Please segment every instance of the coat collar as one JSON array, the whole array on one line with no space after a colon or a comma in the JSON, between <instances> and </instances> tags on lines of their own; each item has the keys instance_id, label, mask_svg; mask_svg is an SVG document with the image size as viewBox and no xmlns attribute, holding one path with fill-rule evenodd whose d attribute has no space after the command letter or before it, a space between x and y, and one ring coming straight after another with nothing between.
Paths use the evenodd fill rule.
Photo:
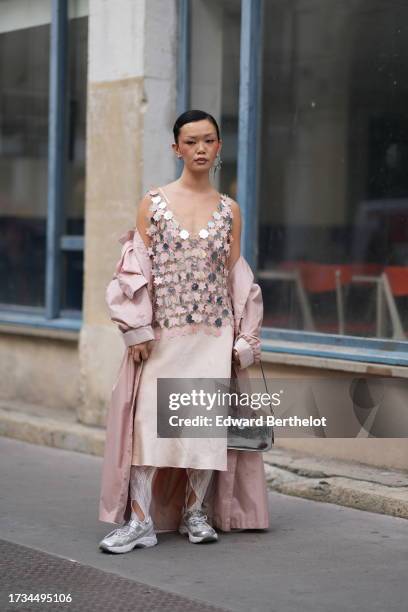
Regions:
<instances>
[{"instance_id":1,"label":"coat collar","mask_svg":"<svg viewBox=\"0 0 408 612\"><path fill-rule=\"evenodd\" d=\"M128 249L133 249L133 252L136 257L139 264L140 270L150 285L151 279L151 261L145 244L137 228L135 228L125 232L118 240L123 246L122 253Z\"/></svg>"}]
</instances>

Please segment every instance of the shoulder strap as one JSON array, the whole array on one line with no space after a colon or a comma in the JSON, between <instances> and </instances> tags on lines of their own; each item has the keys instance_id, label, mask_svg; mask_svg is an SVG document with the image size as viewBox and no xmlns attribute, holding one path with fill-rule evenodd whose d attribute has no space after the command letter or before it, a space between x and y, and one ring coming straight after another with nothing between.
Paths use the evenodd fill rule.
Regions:
<instances>
[{"instance_id":1,"label":"shoulder strap","mask_svg":"<svg viewBox=\"0 0 408 612\"><path fill-rule=\"evenodd\" d=\"M224 223L227 224L227 219L229 219L228 223L230 227L230 232L232 228L232 219L233 219L230 201L231 201L231 199L228 194L222 194L222 198L223 206L224 208L224 205L228 213L228 217L224 217Z\"/></svg>"},{"instance_id":2,"label":"shoulder strap","mask_svg":"<svg viewBox=\"0 0 408 612\"><path fill-rule=\"evenodd\" d=\"M266 381L262 364L262 363L261 359L259 362L261 367L262 374L265 386L267 394L268 394L270 398L270 396ZM274 414L273 408L272 407L272 403L270 402L271 413Z\"/></svg>"}]
</instances>

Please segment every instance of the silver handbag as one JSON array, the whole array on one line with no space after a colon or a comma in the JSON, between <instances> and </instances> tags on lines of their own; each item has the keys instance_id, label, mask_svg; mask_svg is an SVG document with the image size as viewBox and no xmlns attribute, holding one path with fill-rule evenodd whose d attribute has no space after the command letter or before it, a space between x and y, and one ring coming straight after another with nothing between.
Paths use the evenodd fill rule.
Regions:
<instances>
[{"instance_id":1,"label":"silver handbag","mask_svg":"<svg viewBox=\"0 0 408 612\"><path fill-rule=\"evenodd\" d=\"M273 427L266 424L266 415L274 415L270 397L263 369L262 362L259 361L267 394L269 395L269 404L267 408L255 410L247 406L240 406L239 402L231 402L229 406L229 415L236 419L245 418L254 418L262 416L263 425L241 426L237 424L229 425L227 429L227 448L244 451L251 451L264 452L270 450L274 443L274 431ZM230 384L230 391L236 393L238 398L244 391L240 388L238 378L232 378Z\"/></svg>"}]
</instances>

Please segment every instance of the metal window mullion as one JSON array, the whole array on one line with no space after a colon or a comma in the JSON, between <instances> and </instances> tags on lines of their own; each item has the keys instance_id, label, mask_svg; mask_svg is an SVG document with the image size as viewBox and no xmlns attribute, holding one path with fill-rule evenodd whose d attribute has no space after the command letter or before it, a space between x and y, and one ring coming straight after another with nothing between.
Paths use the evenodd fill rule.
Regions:
<instances>
[{"instance_id":1,"label":"metal window mullion","mask_svg":"<svg viewBox=\"0 0 408 612\"><path fill-rule=\"evenodd\" d=\"M177 116L186 111L190 104L190 89L191 83L190 70L191 44L190 46L191 36L191 7L190 0L179 0L178 7L178 28L179 32L178 41L177 66L177 97L176 102L177 112ZM177 179L181 175L184 165L182 160L176 159L176 175Z\"/></svg>"},{"instance_id":2,"label":"metal window mullion","mask_svg":"<svg viewBox=\"0 0 408 612\"><path fill-rule=\"evenodd\" d=\"M241 0L241 7L240 76L239 100L238 141L238 167L237 198L242 214L241 251L254 271L257 269L258 249L258 206L260 118L262 78L262 26L263 0Z\"/></svg>"},{"instance_id":3,"label":"metal window mullion","mask_svg":"<svg viewBox=\"0 0 408 612\"><path fill-rule=\"evenodd\" d=\"M61 267L61 257L60 240L64 207L65 175L66 127L67 60L67 0L52 0L50 42L49 116L48 169L48 195L46 257L45 310L46 319L56 318L59 314L60 307Z\"/></svg>"},{"instance_id":4,"label":"metal window mullion","mask_svg":"<svg viewBox=\"0 0 408 612\"><path fill-rule=\"evenodd\" d=\"M190 52L191 22L190 15L191 13L190 0L179 0L179 33L177 79L177 113L180 114L187 109L190 101Z\"/></svg>"}]
</instances>

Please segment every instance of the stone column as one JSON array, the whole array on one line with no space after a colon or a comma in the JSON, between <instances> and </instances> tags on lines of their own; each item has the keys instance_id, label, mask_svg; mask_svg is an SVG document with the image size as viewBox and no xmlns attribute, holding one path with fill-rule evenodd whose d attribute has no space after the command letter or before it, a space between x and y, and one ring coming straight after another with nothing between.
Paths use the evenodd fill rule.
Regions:
<instances>
[{"instance_id":1,"label":"stone column","mask_svg":"<svg viewBox=\"0 0 408 612\"><path fill-rule=\"evenodd\" d=\"M110 321L105 301L105 289L112 276L121 248L118 238L135 224L137 205L145 190L153 183L161 184L174 179L174 162L171 152L171 128L175 118L176 2L159 0L117 0L113 2L102 0L90 0L89 21L89 52L87 138L87 167L83 323L80 339L81 402L77 410L78 420L87 424L104 425L111 392L125 348L116 325ZM166 138L169 147L166 153Z\"/></svg>"}]
</instances>

